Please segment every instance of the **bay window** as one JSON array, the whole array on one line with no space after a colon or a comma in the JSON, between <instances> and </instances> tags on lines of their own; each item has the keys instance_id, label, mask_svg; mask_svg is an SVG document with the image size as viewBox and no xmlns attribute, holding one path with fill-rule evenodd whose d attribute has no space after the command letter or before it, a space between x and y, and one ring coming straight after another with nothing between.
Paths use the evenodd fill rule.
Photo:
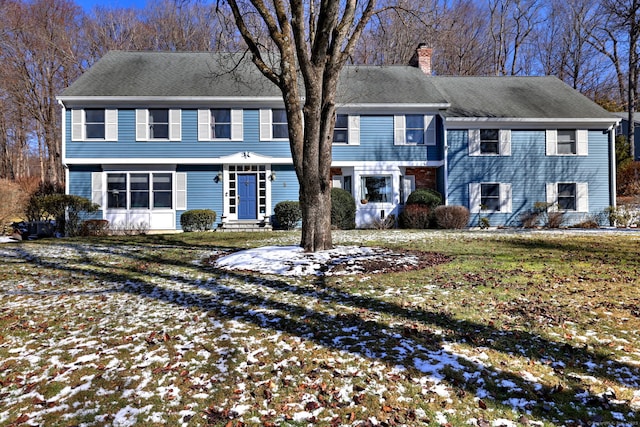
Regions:
<instances>
[{"instance_id":1,"label":"bay window","mask_svg":"<svg viewBox=\"0 0 640 427\"><path fill-rule=\"evenodd\" d=\"M373 203L391 203L393 199L392 184L392 176L361 176L361 200Z\"/></svg>"}]
</instances>

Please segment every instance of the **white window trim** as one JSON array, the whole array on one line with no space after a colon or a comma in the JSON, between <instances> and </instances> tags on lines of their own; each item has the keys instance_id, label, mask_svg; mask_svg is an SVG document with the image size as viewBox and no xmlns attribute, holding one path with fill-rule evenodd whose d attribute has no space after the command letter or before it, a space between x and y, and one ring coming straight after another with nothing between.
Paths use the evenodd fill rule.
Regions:
<instances>
[{"instance_id":1,"label":"white window trim","mask_svg":"<svg viewBox=\"0 0 640 427\"><path fill-rule=\"evenodd\" d=\"M243 109L229 109L231 114L231 138L212 138L211 125L211 109L199 109L197 114L198 120L198 141L243 141Z\"/></svg>"},{"instance_id":2,"label":"white window trim","mask_svg":"<svg viewBox=\"0 0 640 427\"><path fill-rule=\"evenodd\" d=\"M570 156L588 156L588 130L584 129L575 129L576 143L576 154L558 154L557 149L557 135L558 129L548 129L546 132L546 156L559 156L563 157Z\"/></svg>"},{"instance_id":3,"label":"white window trim","mask_svg":"<svg viewBox=\"0 0 640 427\"><path fill-rule=\"evenodd\" d=\"M345 143L337 142L333 142L333 145L340 146L356 146L360 145L360 116L356 115L344 114L348 116L348 125L347 129L348 135L348 141Z\"/></svg>"},{"instance_id":4,"label":"white window trim","mask_svg":"<svg viewBox=\"0 0 640 427\"><path fill-rule=\"evenodd\" d=\"M415 175L400 175L401 183L403 192L404 200L400 199L400 204L406 204L406 201L411 193L415 190L416 186L415 185Z\"/></svg>"},{"instance_id":5,"label":"white window trim","mask_svg":"<svg viewBox=\"0 0 640 427\"><path fill-rule=\"evenodd\" d=\"M505 213L512 213L512 183L490 182L482 182L478 183L469 183L469 209L471 213L496 213L500 214ZM481 184L499 184L500 194L500 211L486 210L481 208Z\"/></svg>"},{"instance_id":6,"label":"white window trim","mask_svg":"<svg viewBox=\"0 0 640 427\"><path fill-rule=\"evenodd\" d=\"M134 170L128 170L126 171L114 171L92 172L91 176L92 202L98 204L102 210L108 211L121 210L131 211L132 210L139 210L142 208L132 208L120 209L108 208L105 203L107 194L107 189L106 182L108 174L127 174L127 185L130 186L130 175L138 173L154 174L161 173L165 174L168 173L172 174L172 194L173 208L155 208L151 207L142 209L150 211L178 211L187 210L187 173L182 172L178 172L147 170L140 171ZM130 192L130 188L127 188L127 192Z\"/></svg>"},{"instance_id":7,"label":"white window trim","mask_svg":"<svg viewBox=\"0 0 640 427\"><path fill-rule=\"evenodd\" d=\"M480 129L468 129L468 142L469 156L485 156L489 157L502 156L511 156L511 129L499 129L499 153L497 154L481 153L481 146Z\"/></svg>"},{"instance_id":8,"label":"white window trim","mask_svg":"<svg viewBox=\"0 0 640 427\"><path fill-rule=\"evenodd\" d=\"M560 182L546 183L546 189L547 203L549 206L548 211L561 212L573 213L571 212L585 213L589 212L588 182L579 182L564 181ZM574 183L576 186L576 210L560 210L558 207L558 184L565 183L569 184Z\"/></svg>"},{"instance_id":9,"label":"white window trim","mask_svg":"<svg viewBox=\"0 0 640 427\"><path fill-rule=\"evenodd\" d=\"M159 138L150 139L149 134L149 109L136 109L136 141L181 141L181 109L169 109L169 139Z\"/></svg>"},{"instance_id":10,"label":"white window trim","mask_svg":"<svg viewBox=\"0 0 640 427\"><path fill-rule=\"evenodd\" d=\"M72 141L117 141L118 135L118 118L117 109L104 109L105 115L105 138L86 138L86 118L85 109L71 109L71 117Z\"/></svg>"},{"instance_id":11,"label":"white window trim","mask_svg":"<svg viewBox=\"0 0 640 427\"><path fill-rule=\"evenodd\" d=\"M406 141L406 115L394 115L394 145L423 146L435 146L437 142L436 139L436 120L434 115L424 115L424 129L423 142L422 144L416 143L410 143Z\"/></svg>"}]
</instances>

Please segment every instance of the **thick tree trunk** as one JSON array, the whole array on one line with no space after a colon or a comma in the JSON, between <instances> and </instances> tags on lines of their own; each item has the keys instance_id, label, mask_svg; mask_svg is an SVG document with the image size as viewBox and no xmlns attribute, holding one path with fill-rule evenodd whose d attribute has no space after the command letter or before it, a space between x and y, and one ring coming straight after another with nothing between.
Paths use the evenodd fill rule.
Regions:
<instances>
[{"instance_id":1,"label":"thick tree trunk","mask_svg":"<svg viewBox=\"0 0 640 427\"><path fill-rule=\"evenodd\" d=\"M334 108L326 109L326 97L319 79L317 84L307 84L306 100L303 111L305 125L302 149L302 160L298 165L300 170L296 170L300 186L300 192L299 196L302 213L302 225L301 247L308 252L313 252L332 248L331 221L331 186L330 182L331 148L332 139L328 133L333 131L333 120L327 120L327 113L334 115Z\"/></svg>"},{"instance_id":2,"label":"thick tree trunk","mask_svg":"<svg viewBox=\"0 0 640 427\"><path fill-rule=\"evenodd\" d=\"M300 199L303 219L303 223L301 241L300 246L307 252L312 252L320 250L324 250L332 248L331 222L330 214L331 210L331 196L330 187L318 184L323 177L307 175L300 181Z\"/></svg>"}]
</instances>

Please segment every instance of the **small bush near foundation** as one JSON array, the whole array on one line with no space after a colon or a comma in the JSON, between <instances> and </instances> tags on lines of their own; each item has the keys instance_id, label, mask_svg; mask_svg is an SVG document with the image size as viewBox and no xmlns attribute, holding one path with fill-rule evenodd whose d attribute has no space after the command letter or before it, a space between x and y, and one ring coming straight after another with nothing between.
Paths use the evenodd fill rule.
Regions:
<instances>
[{"instance_id":1,"label":"small bush near foundation","mask_svg":"<svg viewBox=\"0 0 640 427\"><path fill-rule=\"evenodd\" d=\"M434 213L435 221L439 228L446 229L462 229L468 226L470 215L469 210L463 206L454 205L450 206L439 206L435 208Z\"/></svg>"},{"instance_id":2,"label":"small bush near foundation","mask_svg":"<svg viewBox=\"0 0 640 427\"><path fill-rule=\"evenodd\" d=\"M197 209L186 211L182 213L180 221L182 229L186 232L197 231L206 231L211 230L216 219L216 212L209 209Z\"/></svg>"},{"instance_id":3,"label":"small bush near foundation","mask_svg":"<svg viewBox=\"0 0 640 427\"><path fill-rule=\"evenodd\" d=\"M432 214L432 209L427 206L419 204L411 204L406 206L399 216L399 227L407 229L428 229L431 222Z\"/></svg>"},{"instance_id":4,"label":"small bush near foundation","mask_svg":"<svg viewBox=\"0 0 640 427\"><path fill-rule=\"evenodd\" d=\"M564 212L552 211L547 213L547 221L546 226L549 228L560 228L560 227L564 221Z\"/></svg>"},{"instance_id":5,"label":"small bush near foundation","mask_svg":"<svg viewBox=\"0 0 640 427\"><path fill-rule=\"evenodd\" d=\"M433 190L427 189L415 189L408 197L406 203L408 205L412 205L416 204L426 206L432 209L435 209L435 207L442 204L442 199L441 195L437 192Z\"/></svg>"},{"instance_id":6,"label":"small bush near foundation","mask_svg":"<svg viewBox=\"0 0 640 427\"><path fill-rule=\"evenodd\" d=\"M30 211L28 214L30 221L55 221L56 231L62 235L71 236L76 236L80 234L81 230L81 216L85 213L91 213L99 210L99 205L93 203L89 200L80 196L55 193L41 196L32 196L29 202L29 207Z\"/></svg>"},{"instance_id":7,"label":"small bush near foundation","mask_svg":"<svg viewBox=\"0 0 640 427\"><path fill-rule=\"evenodd\" d=\"M356 209L355 200L349 191L339 188L332 188L331 193L332 206L331 209L331 221L332 227L339 229L346 230L355 228L355 219Z\"/></svg>"},{"instance_id":8,"label":"small bush near foundation","mask_svg":"<svg viewBox=\"0 0 640 427\"><path fill-rule=\"evenodd\" d=\"M109 221L101 219L92 219L83 221L81 228L80 235L85 236L106 236L109 231Z\"/></svg>"},{"instance_id":9,"label":"small bush near foundation","mask_svg":"<svg viewBox=\"0 0 640 427\"><path fill-rule=\"evenodd\" d=\"M300 207L299 202L295 201L283 201L276 204L274 210L275 220L278 228L286 230L294 229L302 218L302 213Z\"/></svg>"}]
</instances>

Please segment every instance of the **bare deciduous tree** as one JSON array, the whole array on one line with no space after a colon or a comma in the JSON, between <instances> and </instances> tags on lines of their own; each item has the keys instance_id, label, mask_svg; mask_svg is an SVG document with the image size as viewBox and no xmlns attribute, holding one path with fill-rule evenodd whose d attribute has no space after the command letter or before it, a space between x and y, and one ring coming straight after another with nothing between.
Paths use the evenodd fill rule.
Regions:
<instances>
[{"instance_id":1,"label":"bare deciduous tree","mask_svg":"<svg viewBox=\"0 0 640 427\"><path fill-rule=\"evenodd\" d=\"M521 51L541 19L539 15L541 4L539 0L489 0L490 30L493 48L493 61L496 75L515 75L520 74L523 68L523 60L521 56Z\"/></svg>"},{"instance_id":2,"label":"bare deciduous tree","mask_svg":"<svg viewBox=\"0 0 640 427\"><path fill-rule=\"evenodd\" d=\"M486 60L490 57L488 34L489 32L487 15L473 0L462 0L444 9L435 23L435 29L436 39L432 64L436 74L447 75L485 75L491 72L491 61Z\"/></svg>"},{"instance_id":3,"label":"bare deciduous tree","mask_svg":"<svg viewBox=\"0 0 640 427\"><path fill-rule=\"evenodd\" d=\"M602 0L598 12L603 18L597 32L594 30L594 44L600 47L602 53L607 55L606 50L613 49L608 56L614 62L619 80L622 80L623 75L618 48L620 44L626 45L627 56L627 82L626 95L629 127L628 128L629 149L631 156L635 159L635 129L634 116L636 109L636 102L638 95L638 89L639 61L638 52L640 37L640 0Z\"/></svg>"},{"instance_id":4,"label":"bare deciduous tree","mask_svg":"<svg viewBox=\"0 0 640 427\"><path fill-rule=\"evenodd\" d=\"M252 56L253 61L260 71L281 90L288 121L289 139L293 162L300 186L299 196L303 220L301 244L305 251L316 251L332 248L330 213L331 207L330 169L332 158L332 145L335 116L337 86L340 72L354 50L357 41L374 13L375 0L329 0L308 2L276 0L268 4L260 0L228 0L238 28ZM274 64L267 60L268 54L260 38L261 29L249 26L246 16L257 16L261 17L261 23L267 31L270 40L277 50L277 59Z\"/></svg>"},{"instance_id":5,"label":"bare deciduous tree","mask_svg":"<svg viewBox=\"0 0 640 427\"><path fill-rule=\"evenodd\" d=\"M60 184L64 182L59 121L60 113L55 97L79 75L82 58L78 49L81 44L77 38L81 33L78 18L81 14L80 8L68 0L37 0L28 3L6 2L5 19L8 30L1 40L2 46L3 64L12 78L8 91L19 104L19 111L27 117L33 120L35 135L39 147L41 176L42 181L49 181L55 184Z\"/></svg>"}]
</instances>

